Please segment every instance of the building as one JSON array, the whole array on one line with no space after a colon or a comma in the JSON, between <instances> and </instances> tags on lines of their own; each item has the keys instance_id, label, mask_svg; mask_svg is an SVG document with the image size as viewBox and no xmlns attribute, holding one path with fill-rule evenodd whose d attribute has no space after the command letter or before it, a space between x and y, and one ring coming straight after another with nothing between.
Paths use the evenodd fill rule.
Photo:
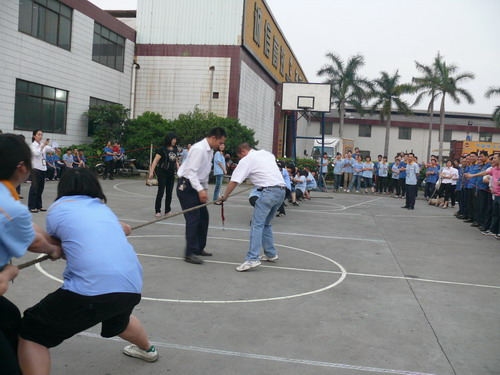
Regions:
<instances>
[{"instance_id":1,"label":"building","mask_svg":"<svg viewBox=\"0 0 500 375\"><path fill-rule=\"evenodd\" d=\"M264 0L139 0L137 12L137 33L136 60L141 68L137 74L135 113L140 114L146 111L159 112L166 118L172 119L195 108L210 111L220 116L239 118L242 124L254 130L259 147L281 153L283 146L285 120L279 105L281 96L280 83L287 81L306 82L306 78L290 46Z\"/></svg>"},{"instance_id":2,"label":"building","mask_svg":"<svg viewBox=\"0 0 500 375\"><path fill-rule=\"evenodd\" d=\"M412 115L406 116L393 112L391 116L391 127L389 151L388 157L392 159L399 151L414 152L421 160L427 157L430 117L425 111L414 110ZM496 128L490 114L478 114L447 112L445 116L445 125L443 151L443 155L449 155L451 140L466 140L468 132L472 141L493 142L500 142L500 128ZM343 133L345 138L354 139L354 146L359 148L364 155L369 154L373 157L384 153L386 125L380 119L379 114L361 116L352 109L348 109L345 120ZM303 119L297 126L297 136L320 137L320 120L311 117L310 126ZM325 117L325 136L338 136L339 116L337 111L333 111ZM439 127L440 121L439 112L434 115L432 123L431 148L431 154L439 154ZM312 141L307 139L297 139L297 156L300 157L304 152L311 154Z\"/></svg>"},{"instance_id":3,"label":"building","mask_svg":"<svg viewBox=\"0 0 500 375\"><path fill-rule=\"evenodd\" d=\"M0 79L0 130L24 135L30 141L32 131L41 128L47 137L61 145L69 145L90 142L88 122L83 114L93 104L118 103L130 108L130 98L135 45L135 30L121 22L114 17L85 0L0 0L1 9L0 16L0 60L2 68Z\"/></svg>"}]
</instances>

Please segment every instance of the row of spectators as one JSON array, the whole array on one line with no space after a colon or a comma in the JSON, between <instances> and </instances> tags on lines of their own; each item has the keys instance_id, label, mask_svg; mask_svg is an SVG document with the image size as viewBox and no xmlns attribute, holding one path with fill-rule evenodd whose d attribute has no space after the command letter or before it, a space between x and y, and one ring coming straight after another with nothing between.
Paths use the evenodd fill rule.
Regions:
<instances>
[{"instance_id":1,"label":"row of spectators","mask_svg":"<svg viewBox=\"0 0 500 375\"><path fill-rule=\"evenodd\" d=\"M62 175L64 171L70 168L82 168L86 167L87 158L86 157L83 150L79 150L76 148L72 150L68 148L61 158L61 150L58 148L54 149L55 152L46 152L45 158L47 169L45 179L48 180L59 180Z\"/></svg>"}]
</instances>

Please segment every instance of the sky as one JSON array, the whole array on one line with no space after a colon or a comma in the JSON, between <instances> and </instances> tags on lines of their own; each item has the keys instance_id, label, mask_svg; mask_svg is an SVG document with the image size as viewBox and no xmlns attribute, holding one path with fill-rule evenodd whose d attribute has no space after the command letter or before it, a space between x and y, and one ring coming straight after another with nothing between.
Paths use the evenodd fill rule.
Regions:
<instances>
[{"instance_id":1,"label":"sky","mask_svg":"<svg viewBox=\"0 0 500 375\"><path fill-rule=\"evenodd\" d=\"M326 53L333 52L345 60L356 53L365 57L365 65L359 73L369 79L379 78L381 70L392 74L398 70L401 77L401 83L410 82L412 77L418 75L414 61L430 65L439 51L447 63L458 65L458 72L473 72L476 79L462 84L463 88L469 91L475 99L475 104L470 105L463 100L461 104L454 104L450 99L445 103L447 111L491 114L496 106L500 105L500 97L484 98L485 91L492 86L500 87L500 23L498 19L500 8L500 0L266 0L274 16L298 60L309 82L322 82L323 78L315 75L327 62ZM137 0L89 0L103 9L137 9ZM427 100L415 109L427 109ZM414 98L407 96L407 100L412 104Z\"/></svg>"}]
</instances>

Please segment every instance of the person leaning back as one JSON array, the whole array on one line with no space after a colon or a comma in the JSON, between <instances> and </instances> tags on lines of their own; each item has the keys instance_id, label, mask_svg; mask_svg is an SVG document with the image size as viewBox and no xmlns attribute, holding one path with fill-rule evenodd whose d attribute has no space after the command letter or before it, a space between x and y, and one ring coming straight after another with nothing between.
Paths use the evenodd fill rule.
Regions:
<instances>
[{"instance_id":1,"label":"person leaning back","mask_svg":"<svg viewBox=\"0 0 500 375\"><path fill-rule=\"evenodd\" d=\"M208 178L210 173L213 155L214 150L218 149L220 144L225 142L226 133L223 128L217 127L212 129L202 141L198 142L191 147L185 161L183 162L178 171L178 183L176 191L183 211L208 202ZM184 214L186 222L186 238L185 261L189 263L198 264L204 263L198 256L211 256L212 254L204 251L206 244L208 230L209 220L208 210L206 206Z\"/></svg>"}]
</instances>

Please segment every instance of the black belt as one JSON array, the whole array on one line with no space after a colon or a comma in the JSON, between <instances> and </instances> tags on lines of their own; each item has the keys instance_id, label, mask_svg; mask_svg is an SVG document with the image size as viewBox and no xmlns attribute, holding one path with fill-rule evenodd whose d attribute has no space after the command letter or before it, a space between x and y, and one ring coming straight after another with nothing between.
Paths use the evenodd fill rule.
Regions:
<instances>
[{"instance_id":1,"label":"black belt","mask_svg":"<svg viewBox=\"0 0 500 375\"><path fill-rule=\"evenodd\" d=\"M257 188L257 191L263 191L265 189L279 189L277 188L284 190L286 189L286 186L274 185L276 186L272 186L262 187Z\"/></svg>"}]
</instances>

